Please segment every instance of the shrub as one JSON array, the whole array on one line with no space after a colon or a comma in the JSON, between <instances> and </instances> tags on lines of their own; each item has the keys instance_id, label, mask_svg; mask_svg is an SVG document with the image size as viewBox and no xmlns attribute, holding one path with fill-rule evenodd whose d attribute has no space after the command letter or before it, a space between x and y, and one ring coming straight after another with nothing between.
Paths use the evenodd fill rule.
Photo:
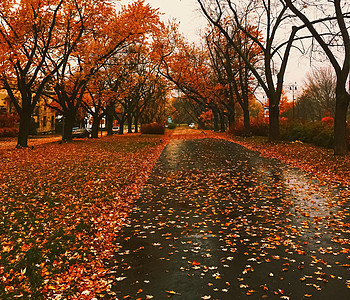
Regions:
<instances>
[{"instance_id":1,"label":"shrub","mask_svg":"<svg viewBox=\"0 0 350 300\"><path fill-rule=\"evenodd\" d=\"M310 143L319 146L329 148L333 147L334 136L333 131L333 127L329 125L329 122L310 122L306 123L298 123L284 124L281 128L281 139L289 141L294 141L298 140L306 143Z\"/></svg>"},{"instance_id":2,"label":"shrub","mask_svg":"<svg viewBox=\"0 0 350 300\"><path fill-rule=\"evenodd\" d=\"M259 119L254 118L256 119L251 119L250 125L252 134L255 136L268 136L269 125L268 122L259 120Z\"/></svg>"},{"instance_id":3,"label":"shrub","mask_svg":"<svg viewBox=\"0 0 350 300\"><path fill-rule=\"evenodd\" d=\"M284 118L280 118L281 139L287 141L301 141L307 143L313 144L317 146L328 148L332 148L334 143L334 119L331 117L324 117L321 121L315 122L310 122L304 123L296 122L290 123ZM268 136L268 128L269 126L267 120L260 120L252 118L250 123L251 127L251 134L257 136ZM242 119L236 125L235 129L233 133L236 135L241 136L245 135L244 128ZM348 125L348 133L347 140L348 148L350 148L350 122Z\"/></svg>"},{"instance_id":4,"label":"shrub","mask_svg":"<svg viewBox=\"0 0 350 300\"><path fill-rule=\"evenodd\" d=\"M333 126L334 124L334 118L332 117L327 116L329 117L325 117L321 119L321 121L329 125L329 126Z\"/></svg>"},{"instance_id":5,"label":"shrub","mask_svg":"<svg viewBox=\"0 0 350 300\"><path fill-rule=\"evenodd\" d=\"M255 136L267 136L268 134L268 130L269 126L267 122L263 120L252 118L250 121L250 134L251 134ZM236 125L234 130L234 134L239 136L243 136L247 134L244 130L244 124L242 120L240 120Z\"/></svg>"},{"instance_id":6,"label":"shrub","mask_svg":"<svg viewBox=\"0 0 350 300\"><path fill-rule=\"evenodd\" d=\"M141 127L141 134L164 134L165 130L165 128L164 124L153 122L155 123L147 124L143 124Z\"/></svg>"},{"instance_id":7,"label":"shrub","mask_svg":"<svg viewBox=\"0 0 350 300\"><path fill-rule=\"evenodd\" d=\"M16 123L18 122L19 118L17 114L9 114L3 113L5 114L0 114L0 128L11 128L15 127Z\"/></svg>"},{"instance_id":8,"label":"shrub","mask_svg":"<svg viewBox=\"0 0 350 300\"><path fill-rule=\"evenodd\" d=\"M178 125L174 123L170 123L169 125L168 123L168 129L175 129L177 126Z\"/></svg>"},{"instance_id":9,"label":"shrub","mask_svg":"<svg viewBox=\"0 0 350 300\"><path fill-rule=\"evenodd\" d=\"M17 136L19 131L18 128L13 128L3 127L5 128L0 128L0 137L13 137Z\"/></svg>"}]
</instances>

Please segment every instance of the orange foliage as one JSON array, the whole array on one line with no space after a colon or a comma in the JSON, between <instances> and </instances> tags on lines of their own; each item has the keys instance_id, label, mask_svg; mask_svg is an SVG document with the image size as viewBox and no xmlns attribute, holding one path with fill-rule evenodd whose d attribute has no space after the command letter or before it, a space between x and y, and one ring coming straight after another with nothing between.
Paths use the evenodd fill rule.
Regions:
<instances>
[{"instance_id":1,"label":"orange foliage","mask_svg":"<svg viewBox=\"0 0 350 300\"><path fill-rule=\"evenodd\" d=\"M321 121L324 122L330 126L333 126L334 124L334 118L332 117L327 116L327 117L322 118Z\"/></svg>"},{"instance_id":2,"label":"orange foliage","mask_svg":"<svg viewBox=\"0 0 350 300\"><path fill-rule=\"evenodd\" d=\"M213 120L213 114L212 110L208 110L208 111L202 113L200 117L202 121L206 126L210 125L212 120Z\"/></svg>"},{"instance_id":3,"label":"orange foliage","mask_svg":"<svg viewBox=\"0 0 350 300\"><path fill-rule=\"evenodd\" d=\"M111 260L118 248L115 242L117 231L124 223L133 201L138 197L140 188L145 182L154 164L166 143L166 137L161 143L158 138L134 136L125 137L116 136L105 138L101 144L88 139L83 143L72 143L60 145L52 143L21 151L9 150L0 152L1 161L0 174L0 185L5 188L0 188L0 214L2 218L0 241L0 299L12 299L19 295L25 299L32 298L36 299L41 298L49 299L61 296L71 299L91 299L100 293L109 290L108 280L113 276L106 267L105 260Z\"/></svg>"},{"instance_id":4,"label":"orange foliage","mask_svg":"<svg viewBox=\"0 0 350 300\"><path fill-rule=\"evenodd\" d=\"M282 91L282 93L279 106L280 114L289 110L292 109L293 103L291 102L289 102L287 95L285 91Z\"/></svg>"}]
</instances>

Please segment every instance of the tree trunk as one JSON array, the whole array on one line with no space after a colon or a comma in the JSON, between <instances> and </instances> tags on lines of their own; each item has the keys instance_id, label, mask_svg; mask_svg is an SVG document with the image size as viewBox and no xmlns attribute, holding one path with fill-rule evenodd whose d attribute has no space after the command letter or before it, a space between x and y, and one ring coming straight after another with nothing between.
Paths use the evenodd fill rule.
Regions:
<instances>
[{"instance_id":1,"label":"tree trunk","mask_svg":"<svg viewBox=\"0 0 350 300\"><path fill-rule=\"evenodd\" d=\"M345 84L337 84L336 95L335 123L334 126L334 155L346 155L347 151L347 113L349 104L350 96L345 89Z\"/></svg>"},{"instance_id":2,"label":"tree trunk","mask_svg":"<svg viewBox=\"0 0 350 300\"><path fill-rule=\"evenodd\" d=\"M235 128L235 117L234 113L230 112L232 113L229 113L228 117L229 127L229 132L232 133L234 132Z\"/></svg>"},{"instance_id":3,"label":"tree trunk","mask_svg":"<svg viewBox=\"0 0 350 300\"><path fill-rule=\"evenodd\" d=\"M102 117L94 116L93 115L93 120L91 136L93 138L98 138L99 128L100 128L100 124Z\"/></svg>"},{"instance_id":4,"label":"tree trunk","mask_svg":"<svg viewBox=\"0 0 350 300\"><path fill-rule=\"evenodd\" d=\"M127 120L128 128L128 133L132 133L132 116L128 116Z\"/></svg>"},{"instance_id":5,"label":"tree trunk","mask_svg":"<svg viewBox=\"0 0 350 300\"><path fill-rule=\"evenodd\" d=\"M124 126L125 118L123 115L120 120L120 125L119 134L123 135L124 133Z\"/></svg>"},{"instance_id":6,"label":"tree trunk","mask_svg":"<svg viewBox=\"0 0 350 300\"><path fill-rule=\"evenodd\" d=\"M68 116L64 116L63 125L63 131L62 140L65 141L72 141L72 130L75 120L75 115L74 117L71 115L66 115Z\"/></svg>"},{"instance_id":7,"label":"tree trunk","mask_svg":"<svg viewBox=\"0 0 350 300\"><path fill-rule=\"evenodd\" d=\"M269 141L274 141L279 140L280 136L279 119L279 107L276 105L269 105Z\"/></svg>"},{"instance_id":8,"label":"tree trunk","mask_svg":"<svg viewBox=\"0 0 350 300\"><path fill-rule=\"evenodd\" d=\"M241 108L243 108L244 124L244 130L243 128L244 134L244 136L251 136L252 134L250 126L250 115L249 110L248 103Z\"/></svg>"},{"instance_id":9,"label":"tree trunk","mask_svg":"<svg viewBox=\"0 0 350 300\"><path fill-rule=\"evenodd\" d=\"M135 132L136 133L140 132L139 131L138 126L138 120L139 118L136 114L134 117Z\"/></svg>"},{"instance_id":10,"label":"tree trunk","mask_svg":"<svg viewBox=\"0 0 350 300\"><path fill-rule=\"evenodd\" d=\"M225 132L226 131L225 120L225 115L222 111L219 115L220 115L220 130L221 132Z\"/></svg>"},{"instance_id":11,"label":"tree trunk","mask_svg":"<svg viewBox=\"0 0 350 300\"><path fill-rule=\"evenodd\" d=\"M213 108L212 112L213 110L214 125L214 130L215 132L219 131L219 126L218 113L216 109L214 110Z\"/></svg>"},{"instance_id":12,"label":"tree trunk","mask_svg":"<svg viewBox=\"0 0 350 300\"><path fill-rule=\"evenodd\" d=\"M21 148L28 147L28 139L30 128L31 118L31 114L30 112L22 111L22 113L20 115L20 122L19 131L16 148Z\"/></svg>"},{"instance_id":13,"label":"tree trunk","mask_svg":"<svg viewBox=\"0 0 350 300\"><path fill-rule=\"evenodd\" d=\"M112 136L113 134L113 127L114 119L113 115L114 107L112 106L110 107L108 107L106 111L106 122L107 136Z\"/></svg>"},{"instance_id":14,"label":"tree trunk","mask_svg":"<svg viewBox=\"0 0 350 300\"><path fill-rule=\"evenodd\" d=\"M235 129L235 105L234 96L234 92L233 88L232 83L229 84L228 97L230 105L228 109L228 114L229 132L233 133Z\"/></svg>"}]
</instances>

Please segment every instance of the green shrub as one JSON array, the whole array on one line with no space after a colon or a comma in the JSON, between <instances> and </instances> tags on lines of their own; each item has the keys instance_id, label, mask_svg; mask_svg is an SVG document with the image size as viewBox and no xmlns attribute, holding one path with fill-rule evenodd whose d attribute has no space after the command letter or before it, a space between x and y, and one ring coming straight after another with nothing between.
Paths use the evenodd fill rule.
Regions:
<instances>
[{"instance_id":1,"label":"green shrub","mask_svg":"<svg viewBox=\"0 0 350 300\"><path fill-rule=\"evenodd\" d=\"M281 139L288 141L294 141L298 140L302 142L314 144L314 145L329 148L333 147L334 136L333 131L333 127L328 124L330 123L322 122L309 122L307 123L298 123L284 124L281 128Z\"/></svg>"},{"instance_id":2,"label":"green shrub","mask_svg":"<svg viewBox=\"0 0 350 300\"><path fill-rule=\"evenodd\" d=\"M168 123L168 129L175 129L177 126L178 125L174 123L170 123L169 125Z\"/></svg>"},{"instance_id":3,"label":"green shrub","mask_svg":"<svg viewBox=\"0 0 350 300\"><path fill-rule=\"evenodd\" d=\"M141 134L164 134L165 130L165 128L164 124L153 122L155 123L147 124L143 124L141 127Z\"/></svg>"},{"instance_id":4,"label":"green shrub","mask_svg":"<svg viewBox=\"0 0 350 300\"><path fill-rule=\"evenodd\" d=\"M291 123L281 117L280 122L281 140L290 141L300 141L322 147L328 148L332 148L334 143L334 119L330 117L326 117L321 120L323 121L300 123L302 122L295 122ZM269 125L267 120L257 119L251 118L250 125L251 134L255 136L268 136ZM234 132L235 135L242 136L246 134L244 131L243 121L241 119L236 125ZM348 129L347 144L350 149L350 124L348 124Z\"/></svg>"}]
</instances>

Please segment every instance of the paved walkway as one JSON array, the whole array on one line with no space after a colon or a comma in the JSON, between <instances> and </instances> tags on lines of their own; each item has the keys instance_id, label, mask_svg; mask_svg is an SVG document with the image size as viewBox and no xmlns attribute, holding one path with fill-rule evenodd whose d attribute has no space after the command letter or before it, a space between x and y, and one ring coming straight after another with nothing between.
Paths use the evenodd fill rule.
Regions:
<instances>
[{"instance_id":1,"label":"paved walkway","mask_svg":"<svg viewBox=\"0 0 350 300\"><path fill-rule=\"evenodd\" d=\"M349 211L346 207L342 212L329 204L341 198L341 191L330 191L309 180L307 176L299 171L287 168L276 161L262 158L257 154L233 143L211 139L187 140L173 139L164 150L148 183L145 187L130 220L130 225L121 232L117 242L121 249L116 255L114 265L115 278L110 295L112 299L165 299L169 298L189 300L208 299L350 299L349 244Z\"/></svg>"}]
</instances>

